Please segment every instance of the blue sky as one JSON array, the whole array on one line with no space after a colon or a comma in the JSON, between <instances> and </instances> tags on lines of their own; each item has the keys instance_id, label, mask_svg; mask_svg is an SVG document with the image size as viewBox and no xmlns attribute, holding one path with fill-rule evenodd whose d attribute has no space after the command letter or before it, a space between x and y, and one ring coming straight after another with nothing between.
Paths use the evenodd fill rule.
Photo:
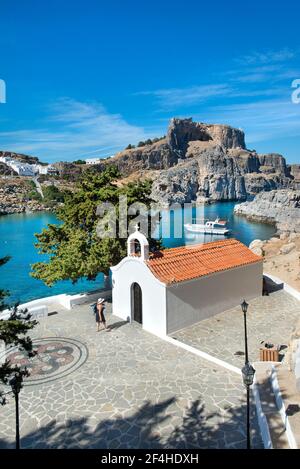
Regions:
<instances>
[{"instance_id":1,"label":"blue sky","mask_svg":"<svg viewBox=\"0 0 300 469\"><path fill-rule=\"evenodd\" d=\"M280 152L291 162L300 162L300 105L291 102L292 80L300 78L299 2L288 0L279 5L265 1L238 2L228 1L201 2L196 0L150 0L109 0L38 1L30 0L0 0L0 79L6 82L6 104L0 104L0 150L17 151L37 156L47 162L99 156L104 157L140 140L165 134L169 119L173 117L192 117L197 121L232 125L245 130L247 146L260 152Z\"/></svg>"}]
</instances>

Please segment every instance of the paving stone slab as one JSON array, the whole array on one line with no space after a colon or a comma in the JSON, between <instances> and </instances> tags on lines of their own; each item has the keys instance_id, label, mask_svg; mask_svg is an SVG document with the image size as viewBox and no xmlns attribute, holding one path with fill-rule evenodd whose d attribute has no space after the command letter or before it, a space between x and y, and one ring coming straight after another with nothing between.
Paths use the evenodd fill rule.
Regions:
<instances>
[{"instance_id":1,"label":"paving stone slab","mask_svg":"<svg viewBox=\"0 0 300 469\"><path fill-rule=\"evenodd\" d=\"M21 446L29 448L160 448L229 447L233 444L245 447L245 438L241 441L240 432L234 433L241 422L245 422L245 391L239 376L215 365L143 331L138 325L125 323L107 334L96 333L94 319L87 306L82 305L70 311L59 309L57 315L46 318L32 332L32 339L57 338L58 342L63 338L83 345L82 350L88 351L85 360L79 361L79 366L71 368L68 375L62 374L52 381L50 372L45 381L25 386L20 394ZM0 408L0 448L13 447L15 422L14 403L11 399L6 406ZM262 447L255 412L252 408L252 423L256 447ZM110 315L108 306L108 325L120 324L120 319ZM222 403L230 403L226 414L220 407ZM212 397L219 398L217 403ZM72 358L72 350L68 359Z\"/></svg>"},{"instance_id":2,"label":"paving stone slab","mask_svg":"<svg viewBox=\"0 0 300 469\"><path fill-rule=\"evenodd\" d=\"M294 326L300 317L300 302L296 299L284 291L280 290L267 296L262 296L250 301L247 314L247 332L249 357L250 361L254 362L259 360L259 352L262 342L268 341L280 345L287 345ZM229 310L221 313L172 334L173 337L182 342L240 368L244 364L245 356L244 319L240 306ZM284 348L282 351L282 359L285 350Z\"/></svg>"}]
</instances>

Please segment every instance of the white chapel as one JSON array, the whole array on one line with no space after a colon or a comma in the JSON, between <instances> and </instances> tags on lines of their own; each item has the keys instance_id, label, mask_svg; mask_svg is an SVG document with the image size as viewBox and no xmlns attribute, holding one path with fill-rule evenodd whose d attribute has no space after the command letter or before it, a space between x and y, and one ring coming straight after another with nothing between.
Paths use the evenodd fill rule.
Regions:
<instances>
[{"instance_id":1,"label":"white chapel","mask_svg":"<svg viewBox=\"0 0 300 469\"><path fill-rule=\"evenodd\" d=\"M150 253L148 240L139 230L137 225L135 232L130 235L127 241L127 256L117 265L111 268L112 274L112 302L113 314L129 322L134 321L140 323L145 330L160 336L164 336L238 305L245 299L249 300L262 295L263 273L263 261L261 257L256 255L240 242L234 239L227 239L219 241L162 250L154 253Z\"/></svg>"}]
</instances>

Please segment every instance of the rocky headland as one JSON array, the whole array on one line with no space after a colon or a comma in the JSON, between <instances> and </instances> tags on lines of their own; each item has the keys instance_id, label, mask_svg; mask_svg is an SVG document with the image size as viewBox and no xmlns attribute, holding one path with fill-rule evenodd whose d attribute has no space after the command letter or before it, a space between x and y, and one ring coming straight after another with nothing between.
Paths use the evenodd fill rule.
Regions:
<instances>
[{"instance_id":1,"label":"rocky headland","mask_svg":"<svg viewBox=\"0 0 300 469\"><path fill-rule=\"evenodd\" d=\"M263 257L264 261L264 271L278 277L300 291L300 190L285 190L259 193L253 201L239 204L235 206L234 212L255 221L271 223L275 225L277 229L276 235L269 240L253 240L249 247L254 253Z\"/></svg>"},{"instance_id":2,"label":"rocky headland","mask_svg":"<svg viewBox=\"0 0 300 469\"><path fill-rule=\"evenodd\" d=\"M300 190L294 190L284 189L282 190L273 190L269 192L263 192L257 195L256 196L253 201L249 201L236 205L234 209L235 214L244 216L251 220L261 222L270 223L275 225L279 234L284 233L300 233Z\"/></svg>"},{"instance_id":3,"label":"rocky headland","mask_svg":"<svg viewBox=\"0 0 300 469\"><path fill-rule=\"evenodd\" d=\"M235 200L244 201L262 191L268 191L281 188L295 188L296 178L300 178L300 170L296 166L292 168L287 165L284 157L278 153L264 154L259 154L254 150L246 149L244 131L226 125L208 124L194 122L190 119L174 119L170 123L166 137L150 145L124 150L102 164L116 164L124 178L151 178L153 182L152 197L163 205L196 201L224 201Z\"/></svg>"}]
</instances>

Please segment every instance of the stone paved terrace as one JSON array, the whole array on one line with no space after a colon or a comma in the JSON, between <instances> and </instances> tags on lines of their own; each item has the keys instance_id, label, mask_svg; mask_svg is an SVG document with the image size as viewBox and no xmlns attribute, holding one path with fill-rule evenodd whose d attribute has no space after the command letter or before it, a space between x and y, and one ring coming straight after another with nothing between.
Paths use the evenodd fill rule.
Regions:
<instances>
[{"instance_id":1,"label":"stone paved terrace","mask_svg":"<svg viewBox=\"0 0 300 469\"><path fill-rule=\"evenodd\" d=\"M81 306L69 311L59 309L58 313L41 320L33 335L40 354L31 362L32 373L27 384L20 393L21 448L181 448L245 448L245 393L240 376L215 365L143 331L139 325L125 323L108 313L108 322L111 327L111 332L96 332L94 318L88 306ZM14 446L15 423L14 403L11 398L9 403L0 409L0 448L10 448ZM253 443L256 448L262 446L257 426L255 412L252 404L252 421ZM15 361L21 362L23 358L19 352L13 351Z\"/></svg>"},{"instance_id":2,"label":"stone paved terrace","mask_svg":"<svg viewBox=\"0 0 300 469\"><path fill-rule=\"evenodd\" d=\"M280 290L266 296L262 296L249 302L249 306L247 316L247 323L249 360L254 362L259 360L259 349L262 341L272 342L274 344L287 345L291 333L294 326L300 315L300 302L284 291ZM204 320L195 325L189 327L174 333L170 335L178 340L225 361L238 367L242 367L245 359L244 352L245 347L243 314L240 306L237 307ZM281 355L284 355L284 348Z\"/></svg>"}]
</instances>

